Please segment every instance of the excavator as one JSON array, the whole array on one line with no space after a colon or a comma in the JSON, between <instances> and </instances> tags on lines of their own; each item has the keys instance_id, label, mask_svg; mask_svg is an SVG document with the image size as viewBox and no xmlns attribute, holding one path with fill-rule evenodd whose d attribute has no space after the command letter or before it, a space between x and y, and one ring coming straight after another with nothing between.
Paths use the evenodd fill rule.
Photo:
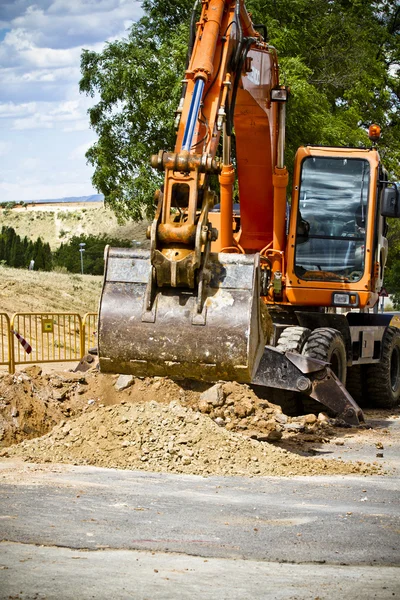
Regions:
<instances>
[{"instance_id":1,"label":"excavator","mask_svg":"<svg viewBox=\"0 0 400 600\"><path fill-rule=\"evenodd\" d=\"M388 250L386 217L400 217L399 192L382 165L376 146L381 131L375 124L369 128L370 148L299 147L294 162L291 199L287 200L289 175L285 163L286 106L290 89L280 83L276 49L268 44L265 26L253 23L243 0L196 0L193 10L187 64L180 101L175 117L176 143L173 151L162 150L151 158L151 167L164 173L164 185L155 193L156 213L147 233L151 249L106 248L104 282L99 311L98 346L101 372L218 381L232 380L292 392L322 404L352 426L365 420L360 405L364 400L380 406L394 406L400 398L400 331L391 315L375 313Z\"/></svg>"}]
</instances>

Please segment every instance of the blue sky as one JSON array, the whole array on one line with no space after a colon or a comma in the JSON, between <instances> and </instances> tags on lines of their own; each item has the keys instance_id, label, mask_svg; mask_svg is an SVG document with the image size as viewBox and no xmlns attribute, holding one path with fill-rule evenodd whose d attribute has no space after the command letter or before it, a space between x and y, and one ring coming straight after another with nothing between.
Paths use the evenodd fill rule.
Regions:
<instances>
[{"instance_id":1,"label":"blue sky","mask_svg":"<svg viewBox=\"0 0 400 600\"><path fill-rule=\"evenodd\" d=\"M90 181L92 170L86 163L85 152L97 137L89 128L87 110L95 101L79 93L78 84L80 77L80 56L82 48L100 51L105 42L126 36L128 27L141 15L140 2L131 0L0 0L0 201L23 200L85 195L95 193Z\"/></svg>"}]
</instances>

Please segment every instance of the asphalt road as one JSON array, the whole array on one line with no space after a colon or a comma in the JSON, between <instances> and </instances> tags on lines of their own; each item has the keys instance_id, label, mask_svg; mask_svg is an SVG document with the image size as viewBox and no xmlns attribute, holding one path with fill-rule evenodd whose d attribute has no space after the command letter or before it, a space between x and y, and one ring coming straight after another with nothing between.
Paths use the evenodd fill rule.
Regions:
<instances>
[{"instance_id":1,"label":"asphalt road","mask_svg":"<svg viewBox=\"0 0 400 600\"><path fill-rule=\"evenodd\" d=\"M386 437L383 465L391 470L389 475L369 477L344 476L340 477L243 478L186 476L60 465L29 465L4 460L0 465L0 598L40 599L133 598L138 600L177 599L283 599L287 600L386 599L400 597L400 507L399 495L400 473L400 422L384 420L381 425L392 434ZM332 444L320 448L325 454L340 455L347 459L371 460L376 454L375 444L356 435L339 447Z\"/></svg>"}]
</instances>

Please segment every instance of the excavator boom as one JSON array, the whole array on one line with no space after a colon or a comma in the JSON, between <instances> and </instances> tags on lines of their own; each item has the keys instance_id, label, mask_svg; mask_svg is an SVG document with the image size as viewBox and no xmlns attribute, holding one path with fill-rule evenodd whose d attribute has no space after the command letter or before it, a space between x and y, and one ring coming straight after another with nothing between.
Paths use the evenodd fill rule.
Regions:
<instances>
[{"instance_id":1,"label":"excavator boom","mask_svg":"<svg viewBox=\"0 0 400 600\"><path fill-rule=\"evenodd\" d=\"M276 108L265 102L271 88L279 83L275 50L270 50L254 28L242 0L211 0L203 5L183 86L182 100L178 112L178 130L174 152L162 151L152 157L151 166L165 173L163 189L158 192L158 208L148 232L150 251L111 249L107 253L105 280L100 310L99 339L101 370L136 374L199 378L207 380L232 379L243 382L251 382L263 352L268 332L267 316L262 317L260 256L253 251L260 239L267 242L272 230L271 214L262 209L272 192L271 184L276 152L277 127ZM239 240L234 239L232 211L235 170L232 165L230 149L234 118L238 128L236 143L242 152L257 139L265 149L249 152L248 165L242 175L244 190L253 181L252 197L243 200L254 205L254 234L249 227L250 247L245 250ZM209 217L218 199L210 187L211 177L219 177L221 200L220 223L214 228ZM211 252L211 246L219 237L223 245L220 252ZM216 158L221 136L223 140L223 160ZM247 126L245 116L250 111L253 116Z\"/></svg>"}]
</instances>

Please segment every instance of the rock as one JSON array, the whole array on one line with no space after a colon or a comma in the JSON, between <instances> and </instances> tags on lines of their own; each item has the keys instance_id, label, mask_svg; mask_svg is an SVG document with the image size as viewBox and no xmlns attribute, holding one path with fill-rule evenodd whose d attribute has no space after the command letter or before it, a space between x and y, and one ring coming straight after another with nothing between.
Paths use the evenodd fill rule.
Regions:
<instances>
[{"instance_id":1,"label":"rock","mask_svg":"<svg viewBox=\"0 0 400 600\"><path fill-rule=\"evenodd\" d=\"M329 418L327 414L323 412L322 412L318 414L318 421L321 423L329 423Z\"/></svg>"},{"instance_id":2,"label":"rock","mask_svg":"<svg viewBox=\"0 0 400 600\"><path fill-rule=\"evenodd\" d=\"M305 427L304 423L298 422L294 422L290 423L287 423L283 425L284 429L287 431L298 432L303 431Z\"/></svg>"},{"instance_id":3,"label":"rock","mask_svg":"<svg viewBox=\"0 0 400 600\"><path fill-rule=\"evenodd\" d=\"M126 375L120 374L114 386L117 391L121 391L126 389L130 387L134 382L134 377L131 375Z\"/></svg>"},{"instance_id":4,"label":"rock","mask_svg":"<svg viewBox=\"0 0 400 600\"><path fill-rule=\"evenodd\" d=\"M38 377L42 374L42 369L40 366L36 365L32 365L32 366L27 367L23 370L28 376L33 378Z\"/></svg>"},{"instance_id":5,"label":"rock","mask_svg":"<svg viewBox=\"0 0 400 600\"><path fill-rule=\"evenodd\" d=\"M250 399L245 399L240 402L236 404L235 403L234 411L237 416L241 418L246 417L250 415L254 412L254 406Z\"/></svg>"},{"instance_id":6,"label":"rock","mask_svg":"<svg viewBox=\"0 0 400 600\"><path fill-rule=\"evenodd\" d=\"M225 417L225 412L222 408L218 408L214 411L216 419L217 418L221 418L224 419Z\"/></svg>"},{"instance_id":7,"label":"rock","mask_svg":"<svg viewBox=\"0 0 400 600\"><path fill-rule=\"evenodd\" d=\"M65 398L67 394L68 390L68 388L63 388L58 391L54 390L53 393L53 399L59 401L63 401Z\"/></svg>"},{"instance_id":8,"label":"rock","mask_svg":"<svg viewBox=\"0 0 400 600\"><path fill-rule=\"evenodd\" d=\"M104 425L101 425L98 430L98 437L106 438L108 434L107 429Z\"/></svg>"},{"instance_id":9,"label":"rock","mask_svg":"<svg viewBox=\"0 0 400 600\"><path fill-rule=\"evenodd\" d=\"M286 424L288 421L288 416L282 413L276 413L274 417L276 422L280 423L281 424Z\"/></svg>"},{"instance_id":10,"label":"rock","mask_svg":"<svg viewBox=\"0 0 400 600\"><path fill-rule=\"evenodd\" d=\"M74 370L74 373L86 372L94 366L94 361L95 361L94 357L90 354L86 354L80 361Z\"/></svg>"},{"instance_id":11,"label":"rock","mask_svg":"<svg viewBox=\"0 0 400 600\"><path fill-rule=\"evenodd\" d=\"M316 415L312 414L309 414L304 416L304 420L306 424L313 424L317 422L317 418Z\"/></svg>"},{"instance_id":12,"label":"rock","mask_svg":"<svg viewBox=\"0 0 400 600\"><path fill-rule=\"evenodd\" d=\"M216 424L220 426L224 426L225 424L225 423L224 419L218 416L219 417L216 417L214 421L215 421Z\"/></svg>"},{"instance_id":13,"label":"rock","mask_svg":"<svg viewBox=\"0 0 400 600\"><path fill-rule=\"evenodd\" d=\"M27 373L21 372L16 379L16 380L18 383L29 382L31 379L31 377L26 374Z\"/></svg>"},{"instance_id":14,"label":"rock","mask_svg":"<svg viewBox=\"0 0 400 600\"><path fill-rule=\"evenodd\" d=\"M223 385L220 383L218 383L213 386L201 394L200 398L200 402L205 402L215 407L218 406L222 406L224 403L224 397Z\"/></svg>"},{"instance_id":15,"label":"rock","mask_svg":"<svg viewBox=\"0 0 400 600\"><path fill-rule=\"evenodd\" d=\"M273 430L269 432L269 433L266 441L270 442L274 442L279 441L282 437L282 431L278 430Z\"/></svg>"},{"instance_id":16,"label":"rock","mask_svg":"<svg viewBox=\"0 0 400 600\"><path fill-rule=\"evenodd\" d=\"M274 429L268 432L264 432L249 430L245 435L249 437L254 440L261 442L274 442L279 441L282 437L282 432L278 429Z\"/></svg>"},{"instance_id":17,"label":"rock","mask_svg":"<svg viewBox=\"0 0 400 600\"><path fill-rule=\"evenodd\" d=\"M11 417L15 418L19 416L19 410L16 408L12 408L11 413Z\"/></svg>"}]
</instances>

